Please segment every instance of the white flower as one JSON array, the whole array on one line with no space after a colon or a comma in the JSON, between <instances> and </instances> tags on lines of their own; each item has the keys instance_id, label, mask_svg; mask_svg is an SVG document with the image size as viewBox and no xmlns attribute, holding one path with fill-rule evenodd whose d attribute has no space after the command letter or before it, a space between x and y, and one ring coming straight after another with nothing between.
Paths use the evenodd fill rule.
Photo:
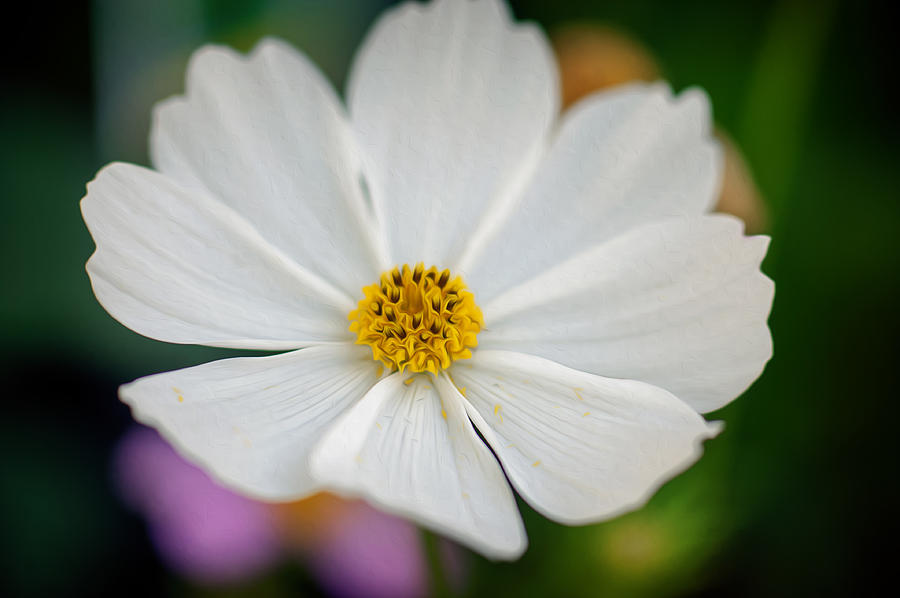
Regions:
<instances>
[{"instance_id":1,"label":"white flower","mask_svg":"<svg viewBox=\"0 0 900 598\"><path fill-rule=\"evenodd\" d=\"M569 525L597 521L640 506L659 485L694 462L717 428L698 415L729 403L759 375L773 348L766 323L774 285L758 270L768 239L744 237L739 220L707 214L719 183L720 163L704 93L691 90L675 98L664 85L636 85L589 97L559 118L556 68L545 37L533 26L515 24L499 1L437 1L428 5L406 4L383 15L358 52L349 81L346 111L324 78L304 57L280 41L263 40L247 58L219 46L200 49L189 64L186 94L158 104L150 138L155 171L120 163L108 165L90 185L81 209L98 247L87 266L96 296L113 317L141 334L163 341L288 352L273 356L230 359L140 379L120 389L136 419L157 428L180 450L231 488L262 499L289 500L326 488L358 496L440 531L494 558L516 558L527 546L524 529L506 478L535 510ZM450 269L452 279L422 270L418 263Z\"/></svg>"}]
</instances>

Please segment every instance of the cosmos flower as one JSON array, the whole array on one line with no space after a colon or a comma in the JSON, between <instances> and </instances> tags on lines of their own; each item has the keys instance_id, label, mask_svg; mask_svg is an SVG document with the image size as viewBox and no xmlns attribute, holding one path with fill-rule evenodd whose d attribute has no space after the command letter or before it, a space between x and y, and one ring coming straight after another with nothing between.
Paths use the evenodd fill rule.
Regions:
<instances>
[{"instance_id":1,"label":"cosmos flower","mask_svg":"<svg viewBox=\"0 0 900 598\"><path fill-rule=\"evenodd\" d=\"M557 521L573 525L598 521L641 506L661 484L693 463L719 427L700 416L732 401L759 375L773 348L766 322L774 286L759 270L768 239L744 236L739 220L708 214L719 186L721 162L704 93L692 89L675 97L664 84L635 84L588 97L559 117L558 79L551 49L538 28L514 22L498 0L439 0L430 4L408 3L386 12L364 41L350 72L345 108L314 65L281 41L264 40L245 58L223 47L203 47L190 61L185 94L157 105L150 138L154 170L126 164L109 164L89 185L81 210L98 247L87 266L96 297L113 317L137 332L162 341L284 352L272 356L234 358L139 379L119 390L137 420L155 427L184 454L231 488L267 500L291 500L324 489L360 497L456 539L492 558L517 558L527 542L510 483L533 508Z\"/></svg>"}]
</instances>

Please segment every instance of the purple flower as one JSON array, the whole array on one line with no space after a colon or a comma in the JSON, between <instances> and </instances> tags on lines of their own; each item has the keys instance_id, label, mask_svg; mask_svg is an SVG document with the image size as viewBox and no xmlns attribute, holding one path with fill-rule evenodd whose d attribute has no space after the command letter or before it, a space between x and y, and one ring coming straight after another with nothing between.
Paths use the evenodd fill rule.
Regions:
<instances>
[{"instance_id":1,"label":"purple flower","mask_svg":"<svg viewBox=\"0 0 900 598\"><path fill-rule=\"evenodd\" d=\"M121 496L128 505L146 518L149 534L162 560L172 569L185 577L202 584L219 585L243 581L264 571L279 559L281 550L268 508L263 504L237 495L215 483L201 470L185 461L152 429L135 427L124 436L116 450L115 475Z\"/></svg>"},{"instance_id":2,"label":"purple flower","mask_svg":"<svg viewBox=\"0 0 900 598\"><path fill-rule=\"evenodd\" d=\"M382 513L360 501L348 501L324 493L290 504L270 505L237 495L213 481L201 470L186 461L152 429L137 426L126 433L116 449L114 471L120 495L127 504L146 519L149 534L162 560L175 572L198 584L221 585L243 582L265 571L293 547L326 593L342 598L413 598L426 595L429 587L428 570L418 529L406 520ZM450 583L461 586L465 571L460 548L447 542L439 545Z\"/></svg>"},{"instance_id":3,"label":"purple flower","mask_svg":"<svg viewBox=\"0 0 900 598\"><path fill-rule=\"evenodd\" d=\"M416 527L406 521L375 510L364 503L355 503L345 509L344 516L334 521L318 545L309 555L309 566L321 585L331 594L341 598L369 597L374 598L412 598L426 595L428 588L427 568L420 535Z\"/></svg>"}]
</instances>

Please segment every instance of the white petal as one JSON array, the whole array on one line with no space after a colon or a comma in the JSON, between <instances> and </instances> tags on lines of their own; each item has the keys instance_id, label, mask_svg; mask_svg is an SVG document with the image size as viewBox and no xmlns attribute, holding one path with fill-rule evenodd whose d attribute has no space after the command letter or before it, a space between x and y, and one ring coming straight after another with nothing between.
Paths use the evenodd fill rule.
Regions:
<instances>
[{"instance_id":1,"label":"white petal","mask_svg":"<svg viewBox=\"0 0 900 598\"><path fill-rule=\"evenodd\" d=\"M478 350L472 359L452 367L453 380L460 389L464 388L470 416L500 459L518 492L535 508L548 517L567 524L583 524L611 517L642 505L661 484L693 463L702 453L701 441L716 434L719 426L707 424L696 412L665 390L636 381L605 378L573 370L541 358L510 352Z\"/></svg>"},{"instance_id":2,"label":"white petal","mask_svg":"<svg viewBox=\"0 0 900 598\"><path fill-rule=\"evenodd\" d=\"M710 208L718 190L721 165L719 146L711 137L709 101L701 90L690 90L675 98L664 84L645 85L641 83L590 97L567 112L553 144L508 220L497 226L500 233L474 254L458 266L480 301L486 302L505 289L551 267L565 259L643 223L667 217L702 214Z\"/></svg>"},{"instance_id":3,"label":"white petal","mask_svg":"<svg viewBox=\"0 0 900 598\"><path fill-rule=\"evenodd\" d=\"M511 491L498 464L489 450L477 436L459 401L454 399L442 401L431 378L421 375L406 380L396 373L380 382L327 433L312 455L312 471L318 480L351 496L363 496L387 510L416 520L462 542L492 558L517 558L527 546L524 531Z\"/></svg>"},{"instance_id":4,"label":"white petal","mask_svg":"<svg viewBox=\"0 0 900 598\"><path fill-rule=\"evenodd\" d=\"M639 380L667 389L702 413L717 409L739 395L758 377L773 351L767 322L775 286L759 269L768 244L768 237L743 237L741 221L728 216L702 216L693 218L662 221L640 227L585 252L511 290L483 307L487 330L479 335L479 347L511 350L541 356L576 369L600 375Z\"/></svg>"},{"instance_id":5,"label":"white petal","mask_svg":"<svg viewBox=\"0 0 900 598\"><path fill-rule=\"evenodd\" d=\"M309 475L308 460L310 449L331 422L368 391L376 381L378 367L367 348L345 344L309 348L273 356L226 359L190 368L146 377L121 387L119 396L132 408L135 419L156 428L184 454L228 486L240 492L263 499L284 500L299 498L320 488Z\"/></svg>"},{"instance_id":6,"label":"white petal","mask_svg":"<svg viewBox=\"0 0 900 598\"><path fill-rule=\"evenodd\" d=\"M377 228L361 197L359 157L344 111L325 77L303 56L281 41L263 40L247 58L223 47L207 46L194 53L188 70L185 96L167 99L156 107L151 135L151 153L156 168L187 184L205 188L250 221L266 239L291 258L356 298L362 286L371 283L386 265L383 249L371 235Z\"/></svg>"},{"instance_id":7,"label":"white petal","mask_svg":"<svg viewBox=\"0 0 900 598\"><path fill-rule=\"evenodd\" d=\"M150 337L169 342L263 349L295 348L309 343L348 340L346 315L353 306L352 300L307 272L265 242L248 223L228 207L197 189L186 189L165 176L145 168L124 164L112 164L99 172L81 203L83 215L98 248L86 266L97 298L112 316L133 330Z\"/></svg>"},{"instance_id":8,"label":"white petal","mask_svg":"<svg viewBox=\"0 0 900 598\"><path fill-rule=\"evenodd\" d=\"M497 0L438 0L426 5L410 2L384 14L361 47L350 76L347 94L352 120L367 161L366 171L376 207L382 214L395 263L446 264L461 251L491 200L499 200L529 174L558 110L558 85L555 63L547 41L537 27L513 24L504 4Z\"/></svg>"}]
</instances>

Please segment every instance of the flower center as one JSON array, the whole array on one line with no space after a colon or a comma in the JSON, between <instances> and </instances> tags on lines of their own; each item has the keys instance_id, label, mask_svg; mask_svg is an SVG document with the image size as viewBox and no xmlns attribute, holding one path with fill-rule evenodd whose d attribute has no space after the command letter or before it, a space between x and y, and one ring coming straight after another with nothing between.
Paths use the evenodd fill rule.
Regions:
<instances>
[{"instance_id":1,"label":"flower center","mask_svg":"<svg viewBox=\"0 0 900 598\"><path fill-rule=\"evenodd\" d=\"M427 371L434 373L449 366L453 360L472 357L469 348L477 346L476 336L483 326L482 313L475 303L472 293L465 289L461 276L452 278L449 270L440 271L433 266L426 270L420 262L412 269L406 264L383 273L378 283L363 288L364 296L359 302L357 309L349 313L348 318L351 322L349 329L357 334L356 344L366 344L372 348L373 358L392 370L420 372Z\"/></svg>"}]
</instances>

